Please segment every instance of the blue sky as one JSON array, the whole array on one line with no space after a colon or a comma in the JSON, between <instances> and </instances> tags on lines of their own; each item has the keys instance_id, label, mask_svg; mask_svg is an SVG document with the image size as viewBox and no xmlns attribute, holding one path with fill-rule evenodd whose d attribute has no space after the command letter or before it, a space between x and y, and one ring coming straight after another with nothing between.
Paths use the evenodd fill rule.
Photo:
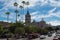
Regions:
<instances>
[{"instance_id":1,"label":"blue sky","mask_svg":"<svg viewBox=\"0 0 60 40\"><path fill-rule=\"evenodd\" d=\"M28 1L30 2L30 5L28 6L29 10L31 17L32 22L34 20L36 20L37 22L41 21L41 20L43 17L45 21L49 24L51 24L55 26L58 25L60 25L60 0L25 0L23 0L27 2ZM15 7L13 5L15 1L19 4L17 9L19 10L19 14L22 16L18 18L19 21L22 17L23 22L25 19L26 12L27 10L27 6L25 4L24 7L25 5L24 9L24 13L23 14L20 8L18 7L23 4L21 2L23 1L21 0L0 0L0 21L6 21L7 17L6 19L6 14L5 14L7 11L11 13L10 16L9 22L10 20L10 22L14 22L15 20L15 11L14 13Z\"/></svg>"}]
</instances>

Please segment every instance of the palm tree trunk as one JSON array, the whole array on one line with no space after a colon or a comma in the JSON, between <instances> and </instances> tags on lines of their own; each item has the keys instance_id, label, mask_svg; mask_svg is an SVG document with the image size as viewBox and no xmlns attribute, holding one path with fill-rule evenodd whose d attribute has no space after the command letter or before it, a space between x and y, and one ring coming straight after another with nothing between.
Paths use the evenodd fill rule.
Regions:
<instances>
[{"instance_id":1,"label":"palm tree trunk","mask_svg":"<svg viewBox=\"0 0 60 40\"><path fill-rule=\"evenodd\" d=\"M21 22L23 20L23 16L21 16ZM23 15L23 11L24 9L25 8L21 9Z\"/></svg>"},{"instance_id":2,"label":"palm tree trunk","mask_svg":"<svg viewBox=\"0 0 60 40\"><path fill-rule=\"evenodd\" d=\"M23 5L22 14L24 14L24 3ZM21 17L21 21L23 22L23 17Z\"/></svg>"},{"instance_id":3,"label":"palm tree trunk","mask_svg":"<svg viewBox=\"0 0 60 40\"><path fill-rule=\"evenodd\" d=\"M16 13L16 23L17 21L17 12ZM17 10L17 6L16 9Z\"/></svg>"},{"instance_id":4,"label":"palm tree trunk","mask_svg":"<svg viewBox=\"0 0 60 40\"><path fill-rule=\"evenodd\" d=\"M24 7L25 1L22 1L23 5L23 14L24 12Z\"/></svg>"},{"instance_id":5,"label":"palm tree trunk","mask_svg":"<svg viewBox=\"0 0 60 40\"><path fill-rule=\"evenodd\" d=\"M9 15L7 15L7 22L9 22Z\"/></svg>"},{"instance_id":6,"label":"palm tree trunk","mask_svg":"<svg viewBox=\"0 0 60 40\"><path fill-rule=\"evenodd\" d=\"M16 14L16 23L17 21L17 12Z\"/></svg>"}]
</instances>

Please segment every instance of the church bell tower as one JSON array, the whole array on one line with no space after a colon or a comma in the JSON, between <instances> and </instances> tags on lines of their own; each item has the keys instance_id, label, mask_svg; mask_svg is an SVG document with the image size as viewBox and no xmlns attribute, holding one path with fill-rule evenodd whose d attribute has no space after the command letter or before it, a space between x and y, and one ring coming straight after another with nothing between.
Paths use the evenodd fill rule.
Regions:
<instances>
[{"instance_id":1,"label":"church bell tower","mask_svg":"<svg viewBox=\"0 0 60 40\"><path fill-rule=\"evenodd\" d=\"M31 24L31 16L28 10L27 13L25 16L25 25L28 26Z\"/></svg>"}]
</instances>

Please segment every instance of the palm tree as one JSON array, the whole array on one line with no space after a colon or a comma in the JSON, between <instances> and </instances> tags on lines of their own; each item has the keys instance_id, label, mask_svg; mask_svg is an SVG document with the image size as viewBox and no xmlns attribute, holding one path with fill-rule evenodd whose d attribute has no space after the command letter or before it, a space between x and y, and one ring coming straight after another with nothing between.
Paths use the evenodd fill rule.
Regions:
<instances>
[{"instance_id":1,"label":"palm tree","mask_svg":"<svg viewBox=\"0 0 60 40\"><path fill-rule=\"evenodd\" d=\"M20 16L18 13L18 18Z\"/></svg>"},{"instance_id":2,"label":"palm tree","mask_svg":"<svg viewBox=\"0 0 60 40\"><path fill-rule=\"evenodd\" d=\"M17 8L18 5L17 1L16 3L15 1L14 6L16 6Z\"/></svg>"},{"instance_id":3,"label":"palm tree","mask_svg":"<svg viewBox=\"0 0 60 40\"><path fill-rule=\"evenodd\" d=\"M6 12L5 14L7 15L7 23L9 19L10 12Z\"/></svg>"},{"instance_id":4,"label":"palm tree","mask_svg":"<svg viewBox=\"0 0 60 40\"><path fill-rule=\"evenodd\" d=\"M23 5L23 14L24 12L24 7L25 1L22 1Z\"/></svg>"},{"instance_id":5,"label":"palm tree","mask_svg":"<svg viewBox=\"0 0 60 40\"><path fill-rule=\"evenodd\" d=\"M27 11L28 9L29 2L24 3L27 5Z\"/></svg>"},{"instance_id":6,"label":"palm tree","mask_svg":"<svg viewBox=\"0 0 60 40\"><path fill-rule=\"evenodd\" d=\"M23 11L23 6L18 7L21 9L21 15Z\"/></svg>"},{"instance_id":7,"label":"palm tree","mask_svg":"<svg viewBox=\"0 0 60 40\"><path fill-rule=\"evenodd\" d=\"M21 8L21 15L23 12L23 6L18 7ZM23 19L21 16L21 21Z\"/></svg>"},{"instance_id":8,"label":"palm tree","mask_svg":"<svg viewBox=\"0 0 60 40\"><path fill-rule=\"evenodd\" d=\"M15 10L16 16L16 22L17 22L18 10Z\"/></svg>"},{"instance_id":9,"label":"palm tree","mask_svg":"<svg viewBox=\"0 0 60 40\"><path fill-rule=\"evenodd\" d=\"M18 14L18 19L20 16L20 14Z\"/></svg>"},{"instance_id":10,"label":"palm tree","mask_svg":"<svg viewBox=\"0 0 60 40\"><path fill-rule=\"evenodd\" d=\"M20 6L21 9L23 9L23 6Z\"/></svg>"},{"instance_id":11,"label":"palm tree","mask_svg":"<svg viewBox=\"0 0 60 40\"><path fill-rule=\"evenodd\" d=\"M26 1L22 1L24 7L25 2Z\"/></svg>"},{"instance_id":12,"label":"palm tree","mask_svg":"<svg viewBox=\"0 0 60 40\"><path fill-rule=\"evenodd\" d=\"M16 14L16 23L17 21L17 16L18 10L17 9L18 3L16 2L15 1L14 5L16 8L15 12Z\"/></svg>"}]
</instances>

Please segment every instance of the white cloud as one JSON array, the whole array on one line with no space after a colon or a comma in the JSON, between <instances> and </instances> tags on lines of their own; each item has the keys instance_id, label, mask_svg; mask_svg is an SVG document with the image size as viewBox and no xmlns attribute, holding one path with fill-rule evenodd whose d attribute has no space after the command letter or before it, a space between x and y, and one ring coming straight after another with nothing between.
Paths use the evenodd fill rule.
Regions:
<instances>
[{"instance_id":1,"label":"white cloud","mask_svg":"<svg viewBox=\"0 0 60 40\"><path fill-rule=\"evenodd\" d=\"M46 23L50 24L49 23L54 26L60 25L60 21L56 20L52 21Z\"/></svg>"},{"instance_id":2,"label":"white cloud","mask_svg":"<svg viewBox=\"0 0 60 40\"><path fill-rule=\"evenodd\" d=\"M25 15L20 15L20 17L16 20L20 21L25 22Z\"/></svg>"},{"instance_id":3,"label":"white cloud","mask_svg":"<svg viewBox=\"0 0 60 40\"><path fill-rule=\"evenodd\" d=\"M51 16L53 16L60 17L60 11L54 13L54 11L57 9L55 8L51 10L47 13Z\"/></svg>"},{"instance_id":4,"label":"white cloud","mask_svg":"<svg viewBox=\"0 0 60 40\"><path fill-rule=\"evenodd\" d=\"M37 14L40 12L36 11L38 12L34 12L30 15L34 15L30 18L33 20L36 20L34 19L38 20L39 19L40 20L42 18L48 18L54 16L60 18L60 11L59 11L55 13L53 12L57 9L55 8L51 10L50 10L47 15L41 15ZM49 23L50 23L55 26L58 25L60 25L60 21L56 20L48 22Z\"/></svg>"},{"instance_id":5,"label":"white cloud","mask_svg":"<svg viewBox=\"0 0 60 40\"><path fill-rule=\"evenodd\" d=\"M8 11L9 6L10 7L13 7L13 2L14 4L13 0L4 0L4 4L1 5L5 6L1 9L0 10L0 11L4 10Z\"/></svg>"},{"instance_id":6,"label":"white cloud","mask_svg":"<svg viewBox=\"0 0 60 40\"><path fill-rule=\"evenodd\" d=\"M10 12L9 19L15 19L15 15L14 17L15 13ZM5 13L7 12L0 12L1 13L1 17L6 18L7 18L7 15Z\"/></svg>"},{"instance_id":7,"label":"white cloud","mask_svg":"<svg viewBox=\"0 0 60 40\"><path fill-rule=\"evenodd\" d=\"M37 5L44 6L44 5L48 4L56 7L60 7L60 1L58 2L54 0L49 0L49 2L48 2L48 0L25 0L25 1L29 1L30 2L29 9L30 7L33 7ZM53 9L49 11L47 15L39 15L38 13L39 13L38 11L34 12L30 14L32 15L32 18L31 19L40 19L40 18L47 18L47 17L52 17L52 16L60 17L60 12L57 12L55 13L53 11L55 11L56 10L56 8ZM8 8L14 8L13 4L15 2L15 0L0 0L1 2L6 2L3 4L4 6L2 9L0 9L1 12L2 10L8 11ZM49 23L53 23L54 24L56 23L56 24L60 24L60 22L57 21L53 21ZM22 2L22 0L16 0L18 2L19 5L22 5L21 1ZM11 15L10 18L13 18L13 14ZM4 15L1 16L6 17ZM24 21L25 17L23 18ZM50 2L50 3L49 2ZM54 22L54 23L53 22Z\"/></svg>"},{"instance_id":8,"label":"white cloud","mask_svg":"<svg viewBox=\"0 0 60 40\"><path fill-rule=\"evenodd\" d=\"M40 7L41 6L48 4L48 0L44 0L42 1L40 0L40 5L41 3Z\"/></svg>"},{"instance_id":9,"label":"white cloud","mask_svg":"<svg viewBox=\"0 0 60 40\"><path fill-rule=\"evenodd\" d=\"M36 13L40 13L37 11L30 14L32 16L38 14Z\"/></svg>"},{"instance_id":10,"label":"white cloud","mask_svg":"<svg viewBox=\"0 0 60 40\"><path fill-rule=\"evenodd\" d=\"M49 14L43 15L33 15L38 17L36 18L46 18L54 16L59 17L60 17L60 11L59 11L55 13L53 12L57 9L55 8L51 10L47 13Z\"/></svg>"},{"instance_id":11,"label":"white cloud","mask_svg":"<svg viewBox=\"0 0 60 40\"><path fill-rule=\"evenodd\" d=\"M6 20L2 20L2 22L6 22L8 21ZM9 20L8 22L11 23L13 21ZM1 21L1 20L0 19L0 21Z\"/></svg>"},{"instance_id":12,"label":"white cloud","mask_svg":"<svg viewBox=\"0 0 60 40\"><path fill-rule=\"evenodd\" d=\"M37 5L40 5L40 6L46 5L46 4L49 4L53 6L57 6L57 7L60 7L60 1L58 2L54 0L24 0L24 1L29 1L30 3L29 7L33 7ZM13 4L15 2L15 0L2 0L2 2L5 1L4 6L2 9L0 9L0 11L5 9L5 10L8 10L9 7L13 7L14 9ZM22 0L16 0L18 2L19 5L22 5L21 1L22 2ZM48 2L48 1L50 1ZM1 0L0 0L1 1ZM50 2L50 3L49 3Z\"/></svg>"},{"instance_id":13,"label":"white cloud","mask_svg":"<svg viewBox=\"0 0 60 40\"><path fill-rule=\"evenodd\" d=\"M53 0L49 0L51 5L56 7L60 7L60 1L56 2L58 1Z\"/></svg>"},{"instance_id":14,"label":"white cloud","mask_svg":"<svg viewBox=\"0 0 60 40\"><path fill-rule=\"evenodd\" d=\"M14 9L13 4L15 1L15 0L3 0L0 2L4 1L6 3L2 4L5 6L1 9L0 10L0 11L6 9L4 10L8 10L9 7L13 7ZM38 5L39 2L39 6L40 5L39 1L43 2L42 3L45 1L43 0L42 1L40 0L29 0L30 3L29 7L33 7L37 5ZM22 2L21 4L22 0L16 0L18 4L20 4L17 6L22 5ZM27 2L28 0L23 0ZM25 7L27 7L26 5ZM44 3L44 4L45 4L46 3Z\"/></svg>"},{"instance_id":15,"label":"white cloud","mask_svg":"<svg viewBox=\"0 0 60 40\"><path fill-rule=\"evenodd\" d=\"M30 14L31 16L31 20L39 19L38 18L39 14L38 16L39 12L39 11L35 11L37 12L34 12Z\"/></svg>"},{"instance_id":16,"label":"white cloud","mask_svg":"<svg viewBox=\"0 0 60 40\"><path fill-rule=\"evenodd\" d=\"M55 8L49 11L49 13L51 13L55 11L56 10L56 6Z\"/></svg>"}]
</instances>

